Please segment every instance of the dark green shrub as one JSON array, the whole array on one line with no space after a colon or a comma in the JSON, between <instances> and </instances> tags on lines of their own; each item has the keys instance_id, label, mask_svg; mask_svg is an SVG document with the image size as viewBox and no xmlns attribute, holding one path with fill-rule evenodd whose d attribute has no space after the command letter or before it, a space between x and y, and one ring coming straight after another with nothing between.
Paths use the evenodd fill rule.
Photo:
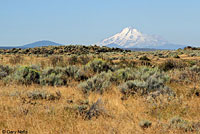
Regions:
<instances>
[{"instance_id":1,"label":"dark green shrub","mask_svg":"<svg viewBox=\"0 0 200 134\"><path fill-rule=\"evenodd\" d=\"M137 93L137 88L134 82L135 81L128 81L126 82L119 87L122 94L126 95L124 96L135 95L133 94Z\"/></svg>"},{"instance_id":2,"label":"dark green shrub","mask_svg":"<svg viewBox=\"0 0 200 134\"><path fill-rule=\"evenodd\" d=\"M150 61L150 60L146 55L141 57L140 56L139 60Z\"/></svg>"},{"instance_id":3,"label":"dark green shrub","mask_svg":"<svg viewBox=\"0 0 200 134\"><path fill-rule=\"evenodd\" d=\"M170 121L170 126L173 128L175 128L183 130L187 132L188 131L193 131L194 129L192 125L193 124L188 121L181 119L183 118L177 117L173 117Z\"/></svg>"},{"instance_id":4,"label":"dark green shrub","mask_svg":"<svg viewBox=\"0 0 200 134\"><path fill-rule=\"evenodd\" d=\"M166 81L167 83L168 77L167 75L166 75L161 71L157 68L144 67L140 67L140 68L134 70L135 79L130 81L125 82L125 83L120 86L119 87L121 92L125 95L132 95L136 93L140 93L142 95L148 94L152 92L160 92L160 94L166 93L170 93L170 92L169 88L165 86Z\"/></svg>"},{"instance_id":5,"label":"dark green shrub","mask_svg":"<svg viewBox=\"0 0 200 134\"><path fill-rule=\"evenodd\" d=\"M12 79L17 82L23 84L27 84L25 85L34 83L38 84L39 82L40 76L40 72L34 69L33 69L30 67L24 66L26 67L19 67L14 74Z\"/></svg>"},{"instance_id":6,"label":"dark green shrub","mask_svg":"<svg viewBox=\"0 0 200 134\"><path fill-rule=\"evenodd\" d=\"M198 64L196 60L194 61L195 60L190 60L188 61L187 61L190 67L194 66L194 65Z\"/></svg>"},{"instance_id":7,"label":"dark green shrub","mask_svg":"<svg viewBox=\"0 0 200 134\"><path fill-rule=\"evenodd\" d=\"M89 75L87 72L87 69L85 72L83 68L79 68L78 66L72 65L74 66L63 67L65 68L59 67L53 68L49 68L43 71L42 76L40 81L42 85L49 85L53 86L58 85L67 85L68 81L72 80L73 79L78 81L83 80L84 80L88 79Z\"/></svg>"},{"instance_id":8,"label":"dark green shrub","mask_svg":"<svg viewBox=\"0 0 200 134\"><path fill-rule=\"evenodd\" d=\"M1 79L11 74L13 70L13 69L8 66L0 65L0 79Z\"/></svg>"},{"instance_id":9,"label":"dark green shrub","mask_svg":"<svg viewBox=\"0 0 200 134\"><path fill-rule=\"evenodd\" d=\"M85 118L90 120L91 119L94 117L98 118L99 116L105 114L106 112L103 106L103 103L101 99L99 99L94 103L93 103L89 109L86 113L86 114Z\"/></svg>"},{"instance_id":10,"label":"dark green shrub","mask_svg":"<svg viewBox=\"0 0 200 134\"><path fill-rule=\"evenodd\" d=\"M90 74L91 74L88 70L83 67L84 68L80 68L74 75L74 79L79 81L86 80L90 77L91 77Z\"/></svg>"},{"instance_id":11,"label":"dark green shrub","mask_svg":"<svg viewBox=\"0 0 200 134\"><path fill-rule=\"evenodd\" d=\"M27 97L34 100L41 99L46 99L49 94L48 92L41 90L33 90L35 91L31 91L27 93Z\"/></svg>"},{"instance_id":12,"label":"dark green shrub","mask_svg":"<svg viewBox=\"0 0 200 134\"><path fill-rule=\"evenodd\" d=\"M73 79L78 81L83 80L85 80L89 78L90 77L90 73L88 69L84 67L81 68L77 66L73 65L74 66L69 66L64 69L64 73L69 77Z\"/></svg>"},{"instance_id":13,"label":"dark green shrub","mask_svg":"<svg viewBox=\"0 0 200 134\"><path fill-rule=\"evenodd\" d=\"M139 122L139 126L144 129L144 128L148 128L151 127L152 123L151 121L147 120L143 120Z\"/></svg>"},{"instance_id":14,"label":"dark green shrub","mask_svg":"<svg viewBox=\"0 0 200 134\"><path fill-rule=\"evenodd\" d=\"M68 66L64 68L64 73L69 77L75 78L78 71L79 71L79 67L74 65L72 66Z\"/></svg>"},{"instance_id":15,"label":"dark green shrub","mask_svg":"<svg viewBox=\"0 0 200 134\"><path fill-rule=\"evenodd\" d=\"M68 106L64 107L64 111L65 110L71 113L75 113L77 115L81 115L79 116L85 117L89 107L89 105L85 105L81 104L83 105L78 105Z\"/></svg>"},{"instance_id":16,"label":"dark green shrub","mask_svg":"<svg viewBox=\"0 0 200 134\"><path fill-rule=\"evenodd\" d=\"M55 100L60 99L61 95L60 92L56 92L56 95L50 93L45 90L33 90L35 91L31 91L27 93L28 98L35 100L41 99L50 100Z\"/></svg>"},{"instance_id":17,"label":"dark green shrub","mask_svg":"<svg viewBox=\"0 0 200 134\"><path fill-rule=\"evenodd\" d=\"M67 81L65 77L61 74L58 74L53 73L49 74L44 77L45 76L42 77L40 82L41 82L42 85L48 85L53 86L58 85L56 86L66 85L67 83Z\"/></svg>"},{"instance_id":18,"label":"dark green shrub","mask_svg":"<svg viewBox=\"0 0 200 134\"><path fill-rule=\"evenodd\" d=\"M40 65L36 65L34 64L29 67L35 70L40 71L41 69L40 70L41 66Z\"/></svg>"},{"instance_id":19,"label":"dark green shrub","mask_svg":"<svg viewBox=\"0 0 200 134\"><path fill-rule=\"evenodd\" d=\"M194 53L190 53L189 55L190 57L194 57L198 55Z\"/></svg>"},{"instance_id":20,"label":"dark green shrub","mask_svg":"<svg viewBox=\"0 0 200 134\"><path fill-rule=\"evenodd\" d=\"M73 65L72 66L68 66L62 69L64 70L62 72L69 77L75 80L86 80L89 76L90 75L86 73L89 73L87 69L84 67L81 68L77 66Z\"/></svg>"},{"instance_id":21,"label":"dark green shrub","mask_svg":"<svg viewBox=\"0 0 200 134\"><path fill-rule=\"evenodd\" d=\"M181 58L177 55L174 55L173 58Z\"/></svg>"},{"instance_id":22,"label":"dark green shrub","mask_svg":"<svg viewBox=\"0 0 200 134\"><path fill-rule=\"evenodd\" d=\"M70 111L72 114L73 112L76 113L78 115L82 116L83 118L83 119L87 120L91 120L93 118L97 118L101 115L108 115L104 107L103 108L103 103L101 99L99 99L91 105L89 105L89 102L84 103L79 105L75 105L70 107L70 106L65 107L64 109Z\"/></svg>"},{"instance_id":23,"label":"dark green shrub","mask_svg":"<svg viewBox=\"0 0 200 134\"><path fill-rule=\"evenodd\" d=\"M123 69L121 69L114 71L112 76L111 79L112 81L117 82L117 83L122 81L123 83L123 81L132 80L136 77L135 76L133 69L127 68Z\"/></svg>"},{"instance_id":24,"label":"dark green shrub","mask_svg":"<svg viewBox=\"0 0 200 134\"><path fill-rule=\"evenodd\" d=\"M180 69L184 68L188 66L187 64L181 61L172 60L168 60L163 63L159 65L159 68L164 71L168 71L174 69Z\"/></svg>"},{"instance_id":25,"label":"dark green shrub","mask_svg":"<svg viewBox=\"0 0 200 134\"><path fill-rule=\"evenodd\" d=\"M176 66L176 62L172 60L167 60L169 61L166 61L159 66L160 69L166 71L168 71L175 68Z\"/></svg>"},{"instance_id":26,"label":"dark green shrub","mask_svg":"<svg viewBox=\"0 0 200 134\"><path fill-rule=\"evenodd\" d=\"M107 62L101 59L97 59L97 58L89 62L86 66L88 68L92 70L93 72L98 73L105 71L108 72L106 71L111 70L111 68Z\"/></svg>"},{"instance_id":27,"label":"dark green shrub","mask_svg":"<svg viewBox=\"0 0 200 134\"><path fill-rule=\"evenodd\" d=\"M198 74L200 74L200 66L196 65L195 65L191 67L190 70L190 71L194 72Z\"/></svg>"},{"instance_id":28,"label":"dark green shrub","mask_svg":"<svg viewBox=\"0 0 200 134\"><path fill-rule=\"evenodd\" d=\"M164 55L161 53L159 53L158 56L160 58L168 58L170 56L168 54Z\"/></svg>"},{"instance_id":29,"label":"dark green shrub","mask_svg":"<svg viewBox=\"0 0 200 134\"><path fill-rule=\"evenodd\" d=\"M43 71L40 81L40 84L45 85L56 86L67 85L67 81L68 77L65 73L65 68L54 68L56 69L51 68L47 68L47 69Z\"/></svg>"},{"instance_id":30,"label":"dark green shrub","mask_svg":"<svg viewBox=\"0 0 200 134\"><path fill-rule=\"evenodd\" d=\"M105 73L107 72L103 72L99 74L98 74L84 82L79 84L79 86L82 90L83 92L87 94L87 93L92 92L97 92L102 94L104 91L108 89L108 88L111 84L110 79L112 74L111 72Z\"/></svg>"}]
</instances>

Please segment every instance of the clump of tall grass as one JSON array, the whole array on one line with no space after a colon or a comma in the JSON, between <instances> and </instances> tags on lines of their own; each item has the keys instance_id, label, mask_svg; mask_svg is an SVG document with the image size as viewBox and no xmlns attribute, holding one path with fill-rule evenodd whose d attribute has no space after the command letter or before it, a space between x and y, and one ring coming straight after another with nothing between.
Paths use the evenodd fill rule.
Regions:
<instances>
[{"instance_id":1,"label":"clump of tall grass","mask_svg":"<svg viewBox=\"0 0 200 134\"><path fill-rule=\"evenodd\" d=\"M68 59L68 64L70 65L74 65L78 63L78 59L77 56L70 56Z\"/></svg>"},{"instance_id":2,"label":"clump of tall grass","mask_svg":"<svg viewBox=\"0 0 200 134\"><path fill-rule=\"evenodd\" d=\"M63 56L51 56L49 59L50 65L52 65L54 67L58 66L62 66L62 67L66 65L64 61Z\"/></svg>"},{"instance_id":3,"label":"clump of tall grass","mask_svg":"<svg viewBox=\"0 0 200 134\"><path fill-rule=\"evenodd\" d=\"M85 65L92 59L87 55L81 55L83 56L79 56L79 58L78 58L81 65Z\"/></svg>"},{"instance_id":4,"label":"clump of tall grass","mask_svg":"<svg viewBox=\"0 0 200 134\"><path fill-rule=\"evenodd\" d=\"M19 55L15 55L13 56L9 59L9 63L13 65L14 65L22 63L22 61L25 59L21 56Z\"/></svg>"}]
</instances>

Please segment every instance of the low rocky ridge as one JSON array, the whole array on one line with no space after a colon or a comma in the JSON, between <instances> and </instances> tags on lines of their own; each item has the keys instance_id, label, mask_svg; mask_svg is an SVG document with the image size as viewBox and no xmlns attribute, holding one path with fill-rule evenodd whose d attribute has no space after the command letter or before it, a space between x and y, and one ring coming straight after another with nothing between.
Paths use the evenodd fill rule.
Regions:
<instances>
[{"instance_id":1,"label":"low rocky ridge","mask_svg":"<svg viewBox=\"0 0 200 134\"><path fill-rule=\"evenodd\" d=\"M118 48L101 47L99 46L88 46L74 45L70 45L68 46L55 46L39 47L23 49L19 48L7 49L0 49L0 54L29 54L27 55L34 54L51 54L49 55L58 54L85 54L94 53L99 54L97 53L112 52L129 52L132 50L125 50Z\"/></svg>"},{"instance_id":2,"label":"low rocky ridge","mask_svg":"<svg viewBox=\"0 0 200 134\"><path fill-rule=\"evenodd\" d=\"M185 50L200 50L200 48L198 47L196 47L188 46L183 49Z\"/></svg>"}]
</instances>

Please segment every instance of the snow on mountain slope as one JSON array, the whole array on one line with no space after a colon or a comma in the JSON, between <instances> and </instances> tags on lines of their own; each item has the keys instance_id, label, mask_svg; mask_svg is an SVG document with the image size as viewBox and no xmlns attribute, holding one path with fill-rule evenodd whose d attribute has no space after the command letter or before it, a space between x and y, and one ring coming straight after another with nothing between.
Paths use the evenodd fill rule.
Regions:
<instances>
[{"instance_id":1,"label":"snow on mountain slope","mask_svg":"<svg viewBox=\"0 0 200 134\"><path fill-rule=\"evenodd\" d=\"M110 45L114 46L114 45L123 47L124 48L155 48L159 47L160 48L164 47L166 50L166 48L171 46L173 44L169 45L170 43L159 36L154 35L150 35L144 34L138 31L138 30L131 27L126 27L128 28L124 28L120 33L115 34L115 35L105 39L100 42L96 43L97 45L104 46L110 46Z\"/></svg>"}]
</instances>

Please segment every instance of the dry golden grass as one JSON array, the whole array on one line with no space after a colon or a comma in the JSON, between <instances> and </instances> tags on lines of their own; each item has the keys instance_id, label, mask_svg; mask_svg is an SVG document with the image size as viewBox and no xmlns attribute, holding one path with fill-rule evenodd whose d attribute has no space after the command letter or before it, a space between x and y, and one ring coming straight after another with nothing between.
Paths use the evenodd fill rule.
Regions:
<instances>
[{"instance_id":1,"label":"dry golden grass","mask_svg":"<svg viewBox=\"0 0 200 134\"><path fill-rule=\"evenodd\" d=\"M163 102L157 102L163 104L155 104L159 106L153 106L150 102L149 104L145 98L139 96L131 97L128 100L122 101L120 92L114 87L109 91L102 95L96 94L91 94L88 98L90 103L95 102L98 98L102 98L103 103L106 110L109 116L103 115L98 118L92 118L92 120L85 120L80 116L77 117L75 114L65 110L64 107L72 104L68 104L66 100L73 100L74 104L78 104L78 102L85 99L84 95L77 88L71 87L41 87L34 85L26 87L27 86L16 86L14 85L5 87L1 84L0 91L1 96L0 101L0 119L1 117L0 128L2 130L6 129L15 130L26 130L30 133L36 134L53 133L92 133L90 134L99 133L117 133L121 134L128 133L179 133L177 129L173 130L164 127L160 122L168 124L167 123L171 117L175 116L179 116L183 117L188 120L193 121L199 121L200 117L199 110L200 112L200 103L199 105L200 98L197 97L189 98L180 97L175 100L171 102L167 102L163 97ZM49 91L53 93L54 92L59 90L61 92L62 96L60 100L51 101L43 100L31 100L25 97L25 93L35 89L44 89ZM139 125L139 122L144 119L152 121L152 126L146 129L142 129ZM177 88L185 90L183 86L177 86L171 85ZM12 96L17 90L21 95ZM23 95L26 100L24 103L23 99ZM185 131L180 131L181 134Z\"/></svg>"},{"instance_id":2,"label":"dry golden grass","mask_svg":"<svg viewBox=\"0 0 200 134\"><path fill-rule=\"evenodd\" d=\"M178 94L175 98L169 101L166 97L162 96L155 101L149 101L146 97L136 96L129 97L127 100L121 100L122 95L116 87L110 87L110 90L106 92L102 95L93 93L86 97L77 86L77 82L68 87L57 87L34 85L27 86L19 85L8 85L6 86L2 83L0 83L0 130L25 130L32 134L105 134L154 134L193 133L200 133L196 131L193 132L180 129L170 128L169 123L170 119L175 116L179 116L189 121L198 122L200 121L200 97L195 96L187 97L188 90L191 89L192 85L181 84L176 82L172 82L167 85L174 90ZM100 97L102 100L104 109L106 110L106 114L101 115L97 118L93 118L90 120L84 120L82 116L64 108L71 106L78 105L83 101L88 100L90 105L97 101ZM55 94L56 90L61 92L61 99L52 101L48 100L34 100L30 99L26 96L27 92L31 91L36 89L45 90ZM49 66L48 57L26 56L25 55L23 63L19 65L26 65L39 64L44 61L45 67ZM141 128L139 124L141 120L148 120L152 122L152 126L148 128ZM4 58L0 60L0 64L10 65L9 60L12 55L4 56L0 55ZM156 63L162 63L168 58L160 60L151 60ZM180 56L180 59L191 59L184 56ZM193 58L199 59L199 57L195 57Z\"/></svg>"}]
</instances>

